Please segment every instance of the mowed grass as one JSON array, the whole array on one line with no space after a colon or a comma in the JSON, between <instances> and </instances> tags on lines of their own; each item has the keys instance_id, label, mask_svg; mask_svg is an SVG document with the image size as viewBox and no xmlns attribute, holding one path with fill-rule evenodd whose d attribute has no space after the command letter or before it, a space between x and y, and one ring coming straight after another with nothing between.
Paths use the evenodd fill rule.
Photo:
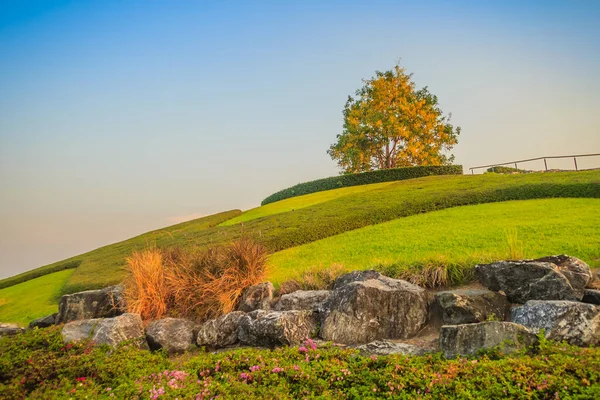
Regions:
<instances>
[{"instance_id":1,"label":"mowed grass","mask_svg":"<svg viewBox=\"0 0 600 400\"><path fill-rule=\"evenodd\" d=\"M0 290L0 321L18 323L22 325L26 325L33 320L53 313L58 311L57 302L61 292L61 289L69 277L73 274L74 270L71 269L53 273L37 278L6 288Z\"/></svg>"},{"instance_id":2,"label":"mowed grass","mask_svg":"<svg viewBox=\"0 0 600 400\"><path fill-rule=\"evenodd\" d=\"M268 216L297 210L353 194L367 192L381 189L394 183L395 182L385 182L380 183L336 189L295 197L272 203L245 211L239 216L223 222L218 226L230 226Z\"/></svg>"},{"instance_id":3,"label":"mowed grass","mask_svg":"<svg viewBox=\"0 0 600 400\"><path fill-rule=\"evenodd\" d=\"M465 206L408 217L356 230L276 253L271 256L269 279L278 284L300 272L316 266L327 267L333 264L342 264L347 270L366 269L376 266L385 266L390 270L398 272L410 265L445 264L466 264L510 258L511 254L508 241L516 232L518 244L512 248L521 249L523 257L537 257L553 254L564 253L579 257L594 267L600 267L600 199L545 199L541 200L511 201L500 203Z\"/></svg>"},{"instance_id":4,"label":"mowed grass","mask_svg":"<svg viewBox=\"0 0 600 400\"><path fill-rule=\"evenodd\" d=\"M513 175L495 174L427 177L389 183L381 186L366 185L359 190L343 192L344 195L299 208L306 196L285 200L264 207L277 207L284 211L228 226L217 226L240 215L241 211L235 210L196 220L148 233L129 240L104 247L54 264L76 261L82 261L63 288L63 293L68 293L115 284L123 279L125 259L133 250L150 246L167 247L177 246L184 249L203 248L212 245L229 243L244 236L249 236L265 246L272 253L319 240L353 230L403 217L459 206L513 200L548 198L600 198L600 171L544 173ZM320 192L318 196L327 196L327 192ZM291 207L292 211L285 211L286 207Z\"/></svg>"}]
</instances>

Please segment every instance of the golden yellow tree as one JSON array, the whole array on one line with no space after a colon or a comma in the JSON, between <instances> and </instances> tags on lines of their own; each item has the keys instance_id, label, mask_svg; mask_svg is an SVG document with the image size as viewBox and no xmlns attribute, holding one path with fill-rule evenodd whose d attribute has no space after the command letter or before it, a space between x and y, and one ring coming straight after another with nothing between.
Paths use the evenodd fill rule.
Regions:
<instances>
[{"instance_id":1,"label":"golden yellow tree","mask_svg":"<svg viewBox=\"0 0 600 400\"><path fill-rule=\"evenodd\" d=\"M411 76L397 64L393 70L382 72L377 71L375 77L369 80L364 80L364 86L356 92L356 97L349 97L344 109L344 121L343 132L337 135L337 142L330 146L328 153L346 173L350 173L407 166L424 165L442 165L451 163L454 157L444 154L456 144L460 131L460 127L453 127L449 121L451 116L445 117L438 106L438 99L428 91L427 86L417 91Z\"/></svg>"}]
</instances>

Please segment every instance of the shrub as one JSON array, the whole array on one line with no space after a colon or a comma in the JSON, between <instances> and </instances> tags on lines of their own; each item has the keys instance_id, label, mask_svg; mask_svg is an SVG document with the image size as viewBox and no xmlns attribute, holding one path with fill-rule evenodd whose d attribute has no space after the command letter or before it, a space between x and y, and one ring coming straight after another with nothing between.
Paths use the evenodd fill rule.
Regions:
<instances>
[{"instance_id":1,"label":"shrub","mask_svg":"<svg viewBox=\"0 0 600 400\"><path fill-rule=\"evenodd\" d=\"M383 274L397 279L401 279L420 286L428 288L434 288L465 284L474 280L474 268L475 262L458 263L448 262L442 258L435 260L430 260L406 266L400 266L395 264L387 265L377 265L374 268Z\"/></svg>"},{"instance_id":2,"label":"shrub","mask_svg":"<svg viewBox=\"0 0 600 400\"><path fill-rule=\"evenodd\" d=\"M200 252L186 252L178 248L162 249L153 248L133 253L131 257L127 258L129 276L124 282L125 289L124 293L128 311L140 314L144 320L158 319L165 315L192 317L201 320L212 318L234 310L245 287L264 281L266 269L267 252L265 248L249 239L243 238L224 246L212 247Z\"/></svg>"},{"instance_id":3,"label":"shrub","mask_svg":"<svg viewBox=\"0 0 600 400\"><path fill-rule=\"evenodd\" d=\"M270 195L260 203L264 205L285 199L317 192L346 187L392 181L396 181L435 175L462 175L464 168L460 165L451 165L447 166L422 166L387 169L361 173L336 176L298 184Z\"/></svg>"},{"instance_id":4,"label":"shrub","mask_svg":"<svg viewBox=\"0 0 600 400\"><path fill-rule=\"evenodd\" d=\"M519 169L511 167L501 166L494 166L489 168L485 171L488 173L511 174L518 173L530 173L534 171L532 171Z\"/></svg>"},{"instance_id":5,"label":"shrub","mask_svg":"<svg viewBox=\"0 0 600 400\"><path fill-rule=\"evenodd\" d=\"M128 311L133 313L140 314L143 319L159 319L167 312L169 297L169 289L165 277L165 268L163 262L163 252L155 247L140 251L134 251L130 257L126 258L127 266L128 276L124 282L124 295L126 302Z\"/></svg>"}]
</instances>

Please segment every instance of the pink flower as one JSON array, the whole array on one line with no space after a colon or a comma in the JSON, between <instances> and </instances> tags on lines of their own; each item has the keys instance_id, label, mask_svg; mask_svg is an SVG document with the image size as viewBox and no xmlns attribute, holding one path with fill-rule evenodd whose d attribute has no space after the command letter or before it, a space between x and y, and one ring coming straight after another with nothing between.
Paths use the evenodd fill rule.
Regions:
<instances>
[{"instance_id":1,"label":"pink flower","mask_svg":"<svg viewBox=\"0 0 600 400\"><path fill-rule=\"evenodd\" d=\"M255 366L251 366L250 369L251 372L259 371L260 370L260 366L258 365L253 365Z\"/></svg>"},{"instance_id":2,"label":"pink flower","mask_svg":"<svg viewBox=\"0 0 600 400\"><path fill-rule=\"evenodd\" d=\"M299 350L300 353L307 353L308 351L308 349L306 347L302 346L300 346L298 350Z\"/></svg>"},{"instance_id":3,"label":"pink flower","mask_svg":"<svg viewBox=\"0 0 600 400\"><path fill-rule=\"evenodd\" d=\"M273 368L271 372L275 373L279 373L284 371L284 368L276 367L274 368Z\"/></svg>"}]
</instances>

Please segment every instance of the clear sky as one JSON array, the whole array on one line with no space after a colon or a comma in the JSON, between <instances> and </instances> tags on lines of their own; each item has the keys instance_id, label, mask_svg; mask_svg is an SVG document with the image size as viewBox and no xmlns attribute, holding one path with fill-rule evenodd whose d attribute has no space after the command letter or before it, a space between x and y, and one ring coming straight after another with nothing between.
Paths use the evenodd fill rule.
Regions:
<instances>
[{"instance_id":1,"label":"clear sky","mask_svg":"<svg viewBox=\"0 0 600 400\"><path fill-rule=\"evenodd\" d=\"M326 151L341 129L344 100L377 70L390 69L399 58L419 86L426 86L439 97L440 106L464 129L453 154L464 167L546 155L600 152L600 2L596 1L247 1L54 1L0 0L0 278L5 277L189 218L234 208L249 209L273 192L300 182L339 173Z\"/></svg>"}]
</instances>

